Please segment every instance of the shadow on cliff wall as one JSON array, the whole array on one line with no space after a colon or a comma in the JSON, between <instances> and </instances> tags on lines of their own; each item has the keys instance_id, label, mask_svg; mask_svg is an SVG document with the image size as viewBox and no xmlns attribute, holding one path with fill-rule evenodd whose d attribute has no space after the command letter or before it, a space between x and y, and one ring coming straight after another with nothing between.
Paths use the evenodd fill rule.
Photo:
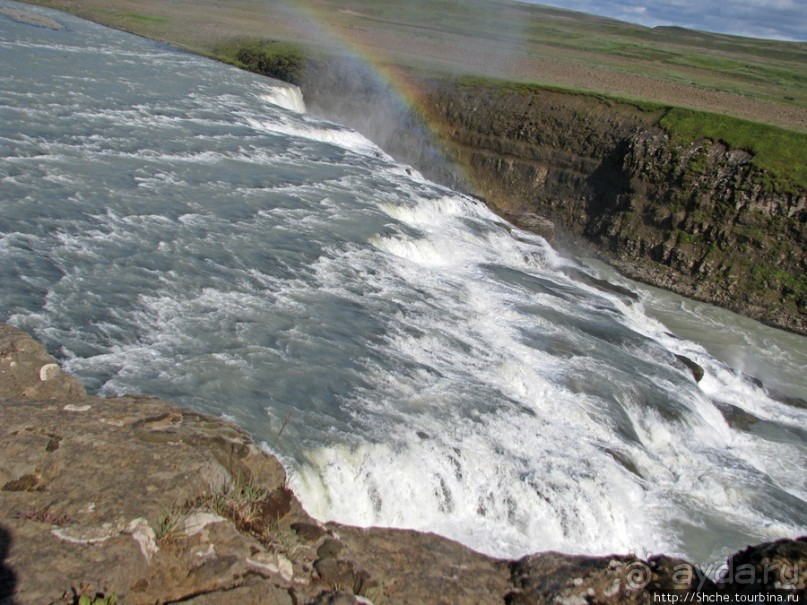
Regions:
<instances>
[{"instance_id":1,"label":"shadow on cliff wall","mask_svg":"<svg viewBox=\"0 0 807 605\"><path fill-rule=\"evenodd\" d=\"M585 185L590 193L585 208L588 222L582 227L585 235L596 240L607 228L614 215L620 211L630 209L624 205L631 192L631 186L630 179L623 169L624 160L629 148L629 143L623 140L616 141L613 149L608 152L595 169L585 180Z\"/></svg>"},{"instance_id":2,"label":"shadow on cliff wall","mask_svg":"<svg viewBox=\"0 0 807 605\"><path fill-rule=\"evenodd\" d=\"M17 578L16 574L10 566L6 563L9 553L12 541L11 532L0 524L0 605L14 605L15 603L13 596L15 592L17 583Z\"/></svg>"}]
</instances>

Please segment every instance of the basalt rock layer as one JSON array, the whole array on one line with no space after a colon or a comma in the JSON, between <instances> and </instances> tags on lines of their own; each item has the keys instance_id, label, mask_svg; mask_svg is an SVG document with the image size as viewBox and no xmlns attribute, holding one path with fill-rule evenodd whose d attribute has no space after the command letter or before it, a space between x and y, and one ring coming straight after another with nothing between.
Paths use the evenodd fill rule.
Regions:
<instances>
[{"instance_id":1,"label":"basalt rock layer","mask_svg":"<svg viewBox=\"0 0 807 605\"><path fill-rule=\"evenodd\" d=\"M674 142L658 124L663 113L605 99L523 87L441 86L432 87L421 99L432 122L440 124L440 140L468 171L474 185L484 198L513 215L532 213L548 217L568 233L582 236L630 277L722 306L775 326L803 333L807 332L807 261L804 244L807 239L807 196L804 191L781 193L766 187L766 175L754 166L750 153L710 140L693 141L685 146Z\"/></svg>"}]
</instances>

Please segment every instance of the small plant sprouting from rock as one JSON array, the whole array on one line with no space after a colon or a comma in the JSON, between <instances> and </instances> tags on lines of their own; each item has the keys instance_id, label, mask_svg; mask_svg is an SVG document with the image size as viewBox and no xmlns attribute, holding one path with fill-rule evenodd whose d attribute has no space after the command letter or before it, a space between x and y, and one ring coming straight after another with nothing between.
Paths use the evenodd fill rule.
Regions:
<instances>
[{"instance_id":1,"label":"small plant sprouting from rock","mask_svg":"<svg viewBox=\"0 0 807 605\"><path fill-rule=\"evenodd\" d=\"M266 490L251 483L238 480L229 488L225 487L211 496L209 504L213 511L217 514L230 519L241 529L252 530L252 526L258 521L261 515L261 504L268 494Z\"/></svg>"},{"instance_id":2,"label":"small plant sprouting from rock","mask_svg":"<svg viewBox=\"0 0 807 605\"><path fill-rule=\"evenodd\" d=\"M303 543L298 534L293 530L287 527L282 527L276 519L274 522L268 523L264 532L264 536L268 538L269 545L275 550L286 554L291 561L296 561L298 558L298 552Z\"/></svg>"},{"instance_id":3,"label":"small plant sprouting from rock","mask_svg":"<svg viewBox=\"0 0 807 605\"><path fill-rule=\"evenodd\" d=\"M383 583L382 584L373 586L367 589L364 596L375 605L385 605L386 601L385 587Z\"/></svg>"},{"instance_id":4,"label":"small plant sprouting from rock","mask_svg":"<svg viewBox=\"0 0 807 605\"><path fill-rule=\"evenodd\" d=\"M175 538L179 527L180 518L183 510L174 505L170 510L160 516L157 527L155 531L155 536L158 543L162 545L169 543Z\"/></svg>"},{"instance_id":5,"label":"small plant sprouting from rock","mask_svg":"<svg viewBox=\"0 0 807 605\"><path fill-rule=\"evenodd\" d=\"M93 591L90 584L83 582L78 588L74 587L64 593L62 598L62 602L72 605L117 605L119 602L117 595L106 595L101 592Z\"/></svg>"},{"instance_id":6,"label":"small plant sprouting from rock","mask_svg":"<svg viewBox=\"0 0 807 605\"><path fill-rule=\"evenodd\" d=\"M281 527L279 520L290 511L293 497L291 490L285 485L271 491L239 478L230 486L224 486L215 492L185 505L187 510L207 508L213 512L232 521L239 530L251 534L273 550L293 554L299 544L299 539L293 531Z\"/></svg>"}]
</instances>

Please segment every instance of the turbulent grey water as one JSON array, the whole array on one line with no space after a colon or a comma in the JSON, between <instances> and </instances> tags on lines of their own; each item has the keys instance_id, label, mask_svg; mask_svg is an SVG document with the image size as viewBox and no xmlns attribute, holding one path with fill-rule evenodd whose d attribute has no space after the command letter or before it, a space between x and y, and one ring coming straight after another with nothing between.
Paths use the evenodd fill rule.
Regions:
<instances>
[{"instance_id":1,"label":"turbulent grey water","mask_svg":"<svg viewBox=\"0 0 807 605\"><path fill-rule=\"evenodd\" d=\"M742 349L786 395L805 397L806 340L748 323L738 330L735 316L693 312L687 303L635 285L639 301L579 278L579 270L628 284L606 269L561 257L542 238L513 229L478 203L412 174L353 131L306 116L295 89L64 15L30 6L67 26L57 31L0 19L0 319L31 331L94 391L106 395L143 391L236 420L289 465L293 485L310 511L321 518L437 531L488 553L513 556L534 551L676 553L709 563L750 542L800 534L807 526L805 407L775 399L743 375L732 353ZM686 355L706 368L700 385L675 355ZM689 333L706 345L672 335Z\"/></svg>"}]
</instances>

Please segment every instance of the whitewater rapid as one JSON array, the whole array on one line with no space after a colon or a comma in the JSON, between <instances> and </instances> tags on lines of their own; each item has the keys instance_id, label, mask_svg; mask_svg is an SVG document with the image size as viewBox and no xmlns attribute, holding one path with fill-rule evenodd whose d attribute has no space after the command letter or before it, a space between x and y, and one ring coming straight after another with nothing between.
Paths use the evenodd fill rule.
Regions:
<instances>
[{"instance_id":1,"label":"whitewater rapid","mask_svg":"<svg viewBox=\"0 0 807 605\"><path fill-rule=\"evenodd\" d=\"M239 423L288 465L292 485L311 514L323 519L435 531L493 555L516 556L534 551L671 553L710 563L750 543L803 533L807 527L805 341L706 307L693 312L689 302L631 283L597 263L563 257L542 238L509 226L477 201L429 182L353 131L305 114L302 99L294 88L46 9L29 7L67 25L60 32L0 19L0 319L31 331L93 391L106 396L145 391ZM579 278L580 271L630 288L636 297ZM677 355L693 360L706 371L700 384ZM780 392L768 391L747 374L761 367L765 383Z\"/></svg>"}]
</instances>

